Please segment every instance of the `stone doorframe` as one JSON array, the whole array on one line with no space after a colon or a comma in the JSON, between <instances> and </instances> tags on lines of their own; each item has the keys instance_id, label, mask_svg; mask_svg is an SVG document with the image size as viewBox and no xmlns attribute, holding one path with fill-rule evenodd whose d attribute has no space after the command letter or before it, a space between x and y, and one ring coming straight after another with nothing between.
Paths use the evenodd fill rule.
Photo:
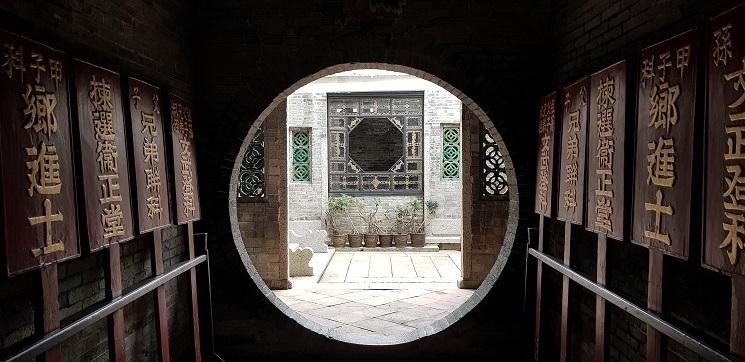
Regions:
<instances>
[{"instance_id":1,"label":"stone doorframe","mask_svg":"<svg viewBox=\"0 0 745 362\"><path fill-rule=\"evenodd\" d=\"M381 339L378 343L383 345L405 343L440 332L454 323L476 306L487 294L501 274L511 253L517 230L519 213L519 196L517 180L513 163L506 145L490 118L486 114L474 101L457 89L441 79L429 73L408 66L383 63L347 63L328 67L296 82L274 98L253 123L242 144L232 170L229 191L229 214L234 242L243 264L254 282L266 297L281 311L308 329L331 338L351 343L360 344L353 337L339 333L301 316L277 297L262 279L252 263L244 245L238 221L237 202L237 190L242 156L246 151L257 130L275 109L286 100L288 96L303 86L315 80L340 72L363 69L375 69L406 73L432 82L443 88L461 100L465 117L466 111L480 121L493 137L501 151L506 165L507 179L509 190L509 210L507 224L501 248L494 263L486 275L473 273L471 253L472 249L470 224L467 210L464 209L462 253L462 267L463 277L458 284L460 288L477 288L472 297L448 315L434 324L399 337L394 340ZM463 202L466 206L473 194L472 188L467 186L473 177L464 177L463 181L464 197ZM279 216L285 220L279 224L287 225L286 206ZM278 246L287 250L287 239L285 234L284 245ZM286 259L290 257L285 253L285 262L280 264L287 266ZM285 279L289 278L289 267Z\"/></svg>"}]
</instances>

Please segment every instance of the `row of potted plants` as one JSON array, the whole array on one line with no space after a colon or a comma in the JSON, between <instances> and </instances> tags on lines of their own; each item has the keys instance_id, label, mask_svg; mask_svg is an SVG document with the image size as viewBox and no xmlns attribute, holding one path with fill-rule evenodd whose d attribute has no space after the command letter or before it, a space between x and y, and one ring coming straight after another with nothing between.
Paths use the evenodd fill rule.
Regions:
<instances>
[{"instance_id":1,"label":"row of potted plants","mask_svg":"<svg viewBox=\"0 0 745 362\"><path fill-rule=\"evenodd\" d=\"M435 216L439 206L439 202L431 200L426 202L414 197L404 204L397 206L392 210L387 210L381 214L386 222L387 227L383 227L379 215L381 200L376 198L371 206L365 207L351 196L343 194L329 198L325 221L333 246L342 247L348 244L351 247L377 247L405 247L409 244L414 247L423 247L425 243L425 234L427 219L424 215L425 211L431 216ZM341 228L344 219L349 226L350 233L343 233ZM366 228L365 232L361 233L355 221L356 218Z\"/></svg>"}]
</instances>

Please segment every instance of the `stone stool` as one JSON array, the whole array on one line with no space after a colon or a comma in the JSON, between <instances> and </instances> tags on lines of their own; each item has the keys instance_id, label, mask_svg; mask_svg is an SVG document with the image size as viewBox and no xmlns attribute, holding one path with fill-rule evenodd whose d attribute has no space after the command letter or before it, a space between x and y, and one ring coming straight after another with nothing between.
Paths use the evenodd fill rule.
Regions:
<instances>
[{"instance_id":1,"label":"stone stool","mask_svg":"<svg viewBox=\"0 0 745 362\"><path fill-rule=\"evenodd\" d=\"M300 245L296 243L291 243L289 246L289 263L290 275L291 277L302 276L313 276L313 268L309 265L314 253L310 247L300 247Z\"/></svg>"}]
</instances>

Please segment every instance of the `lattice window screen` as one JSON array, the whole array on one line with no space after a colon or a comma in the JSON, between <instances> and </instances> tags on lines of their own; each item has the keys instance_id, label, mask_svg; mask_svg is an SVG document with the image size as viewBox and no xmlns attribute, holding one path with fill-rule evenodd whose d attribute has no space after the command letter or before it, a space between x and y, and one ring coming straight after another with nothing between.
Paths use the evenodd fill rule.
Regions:
<instances>
[{"instance_id":1,"label":"lattice window screen","mask_svg":"<svg viewBox=\"0 0 745 362\"><path fill-rule=\"evenodd\" d=\"M263 126L257 130L257 131L248 148L242 160L239 172L238 199L246 200L262 199L265 195L265 176L264 133Z\"/></svg>"},{"instance_id":2,"label":"lattice window screen","mask_svg":"<svg viewBox=\"0 0 745 362\"><path fill-rule=\"evenodd\" d=\"M307 182L311 180L311 140L310 131L306 129L298 129L292 131L292 181Z\"/></svg>"},{"instance_id":3,"label":"lattice window screen","mask_svg":"<svg viewBox=\"0 0 745 362\"><path fill-rule=\"evenodd\" d=\"M443 126L442 141L442 162L441 166L442 172L442 178L446 180L457 180L460 176L460 131L458 126Z\"/></svg>"},{"instance_id":4,"label":"lattice window screen","mask_svg":"<svg viewBox=\"0 0 745 362\"><path fill-rule=\"evenodd\" d=\"M481 189L481 194L483 199L492 199L503 200L509 198L509 189L505 165L505 161L497 144L489 132L481 125L481 158L482 162Z\"/></svg>"}]
</instances>

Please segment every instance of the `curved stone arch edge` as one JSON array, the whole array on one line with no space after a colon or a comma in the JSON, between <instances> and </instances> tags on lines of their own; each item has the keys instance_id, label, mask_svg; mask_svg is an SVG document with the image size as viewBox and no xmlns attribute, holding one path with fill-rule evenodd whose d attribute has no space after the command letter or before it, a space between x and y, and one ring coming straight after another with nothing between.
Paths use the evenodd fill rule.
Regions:
<instances>
[{"instance_id":1,"label":"curved stone arch edge","mask_svg":"<svg viewBox=\"0 0 745 362\"><path fill-rule=\"evenodd\" d=\"M407 343L441 332L459 320L473 309L489 292L501 274L511 254L518 227L519 209L519 195L515 169L505 143L489 117L474 101L459 90L443 80L429 73L408 66L386 63L345 63L328 67L299 80L275 97L252 124L240 148L232 169L229 188L228 204L232 235L239 256L250 277L265 297L283 313L307 329L333 340L360 345L391 345ZM418 328L414 331L396 336L382 336L370 337L339 332L304 317L278 298L262 279L252 263L244 245L239 227L237 212L237 191L240 165L244 154L257 130L276 107L299 88L318 79L340 72L361 69L374 69L395 71L412 75L431 82L443 88L458 98L467 109L473 113L492 135L499 147L505 162L509 192L509 210L507 226L502 246L495 262L484 280L471 296L457 308L447 315L430 325Z\"/></svg>"}]
</instances>

